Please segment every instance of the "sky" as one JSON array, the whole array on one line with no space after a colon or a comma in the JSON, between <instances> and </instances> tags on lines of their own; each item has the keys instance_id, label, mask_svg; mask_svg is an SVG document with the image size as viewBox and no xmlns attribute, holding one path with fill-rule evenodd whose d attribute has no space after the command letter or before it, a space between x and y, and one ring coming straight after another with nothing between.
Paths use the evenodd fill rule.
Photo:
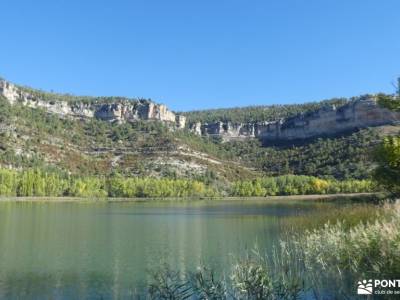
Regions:
<instances>
[{"instance_id":1,"label":"sky","mask_svg":"<svg viewBox=\"0 0 400 300\"><path fill-rule=\"evenodd\" d=\"M184 111L197 109L308 102L337 97L349 97L367 93L394 92L392 84L400 74L400 1L396 0L183 0L115 0L111 1L95 0L1 0L0 76L16 83L50 91L80 95L142 97L166 104L175 111Z\"/></svg>"}]
</instances>

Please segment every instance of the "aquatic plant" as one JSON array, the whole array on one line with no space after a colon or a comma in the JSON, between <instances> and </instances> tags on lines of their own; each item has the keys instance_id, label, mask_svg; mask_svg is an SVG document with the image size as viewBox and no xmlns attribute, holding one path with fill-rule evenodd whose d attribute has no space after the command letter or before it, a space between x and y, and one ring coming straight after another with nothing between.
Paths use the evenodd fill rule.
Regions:
<instances>
[{"instance_id":1,"label":"aquatic plant","mask_svg":"<svg viewBox=\"0 0 400 300\"><path fill-rule=\"evenodd\" d=\"M266 299L300 299L300 297L306 290L302 273L304 269L299 264L295 262L294 252L288 252L286 247L278 247L272 258L261 253L256 246L252 251L247 254L243 258L235 259L228 277L221 274L217 274L212 268L200 267L194 272L182 273L172 270L169 266L165 265L153 271L151 280L148 288L148 292L151 299L195 299L210 300L239 299L257 300Z\"/></svg>"},{"instance_id":2,"label":"aquatic plant","mask_svg":"<svg viewBox=\"0 0 400 300\"><path fill-rule=\"evenodd\" d=\"M273 255L261 254L257 246L243 259L237 261L233 266L230 279L232 294L238 299L247 299L251 300L266 299L299 299L307 290L302 274L304 269L299 263L302 260L299 260L296 252L292 251L287 251L286 247L281 246L274 248Z\"/></svg>"},{"instance_id":3,"label":"aquatic plant","mask_svg":"<svg viewBox=\"0 0 400 300\"><path fill-rule=\"evenodd\" d=\"M197 295L197 298L206 300L209 299L218 300L222 300L227 298L228 290L227 292L226 282L222 276L222 278L217 276L214 270L203 266L197 269L197 271L190 276L191 280L191 284L194 294Z\"/></svg>"},{"instance_id":4,"label":"aquatic plant","mask_svg":"<svg viewBox=\"0 0 400 300\"><path fill-rule=\"evenodd\" d=\"M355 283L362 278L396 278L400 273L400 202L393 204L386 204L372 221L363 221L349 226L345 221L338 221L333 224L328 222L320 228L309 230L302 234L295 233L274 247L272 254L261 254L257 247L243 258L235 259L229 277L219 276L211 269L202 267L194 274L184 275L180 277L169 269L157 272L149 290L151 295L156 297L151 299L282 299L300 299L304 298L325 299L337 299L351 298L355 296ZM168 298L172 291L179 292L178 298Z\"/></svg>"},{"instance_id":5,"label":"aquatic plant","mask_svg":"<svg viewBox=\"0 0 400 300\"><path fill-rule=\"evenodd\" d=\"M386 204L371 221L360 220L357 224L345 222L347 220L339 220L334 223L328 222L320 228L308 230L301 234L296 234L279 245L280 253L288 253L290 257L296 259L289 259L289 268L297 267L294 262L302 260L303 278L305 279L307 288L313 292L314 298L319 299L326 296L342 298L353 296L356 282L363 278L396 278L400 273L400 203L394 204Z\"/></svg>"},{"instance_id":6,"label":"aquatic plant","mask_svg":"<svg viewBox=\"0 0 400 300\"><path fill-rule=\"evenodd\" d=\"M333 278L339 278L346 275L352 278L396 278L400 273L400 204L386 205L383 214L373 222L361 222L347 230L343 221L333 225L329 223L325 224L323 228L310 231L306 231L302 240L298 240L298 246L304 254L304 260L306 268L313 272L323 271L322 273Z\"/></svg>"},{"instance_id":7,"label":"aquatic plant","mask_svg":"<svg viewBox=\"0 0 400 300\"><path fill-rule=\"evenodd\" d=\"M268 270L265 265L256 261L249 260L241 261L234 265L231 277L233 288L239 299L271 299L274 293L272 280Z\"/></svg>"},{"instance_id":8,"label":"aquatic plant","mask_svg":"<svg viewBox=\"0 0 400 300\"><path fill-rule=\"evenodd\" d=\"M152 274L153 280L150 284L148 290L151 299L174 300L180 300L189 299L193 294L189 282L182 277L179 272L173 270L167 265L163 265L161 269L156 271Z\"/></svg>"}]
</instances>

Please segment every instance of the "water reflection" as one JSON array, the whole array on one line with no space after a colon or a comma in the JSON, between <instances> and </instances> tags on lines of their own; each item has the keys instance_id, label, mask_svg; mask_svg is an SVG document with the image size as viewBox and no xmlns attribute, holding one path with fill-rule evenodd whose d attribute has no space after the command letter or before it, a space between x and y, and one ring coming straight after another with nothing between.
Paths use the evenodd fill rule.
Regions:
<instances>
[{"instance_id":1,"label":"water reflection","mask_svg":"<svg viewBox=\"0 0 400 300\"><path fill-rule=\"evenodd\" d=\"M78 203L0 203L0 298L14 298L35 299L52 298L61 299L84 298L135 298L144 290L148 276L148 270L159 264L161 259L179 270L193 269L203 261L219 270L227 269L232 256L239 256L247 249L252 248L256 242L263 249L267 249L278 240L283 231L282 220L295 216L316 214L321 209L318 203L308 202L297 203L225 202L213 203L195 202L193 203L163 203L159 204L133 203ZM324 204L324 209L332 204Z\"/></svg>"}]
</instances>

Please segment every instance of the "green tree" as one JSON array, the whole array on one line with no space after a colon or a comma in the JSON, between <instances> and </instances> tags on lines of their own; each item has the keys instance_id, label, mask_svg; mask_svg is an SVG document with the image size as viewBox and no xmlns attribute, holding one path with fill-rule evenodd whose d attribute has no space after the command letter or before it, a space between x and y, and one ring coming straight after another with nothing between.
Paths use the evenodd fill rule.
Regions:
<instances>
[{"instance_id":1,"label":"green tree","mask_svg":"<svg viewBox=\"0 0 400 300\"><path fill-rule=\"evenodd\" d=\"M393 136L389 137L386 137L378 147L375 153L375 157L378 163L378 166L375 171L374 175L377 182L387 189L395 195L400 195L400 136ZM399 94L395 97L380 95L378 97L378 103L382 106L395 111L400 111L400 91Z\"/></svg>"},{"instance_id":2,"label":"green tree","mask_svg":"<svg viewBox=\"0 0 400 300\"><path fill-rule=\"evenodd\" d=\"M400 95L399 95L396 97L394 97L382 94L379 94L378 97L378 102L381 106L389 109L395 111L400 111Z\"/></svg>"},{"instance_id":3,"label":"green tree","mask_svg":"<svg viewBox=\"0 0 400 300\"><path fill-rule=\"evenodd\" d=\"M386 137L375 153L375 157L378 162L379 166L375 169L375 179L383 186L396 195L400 195L400 137Z\"/></svg>"}]
</instances>

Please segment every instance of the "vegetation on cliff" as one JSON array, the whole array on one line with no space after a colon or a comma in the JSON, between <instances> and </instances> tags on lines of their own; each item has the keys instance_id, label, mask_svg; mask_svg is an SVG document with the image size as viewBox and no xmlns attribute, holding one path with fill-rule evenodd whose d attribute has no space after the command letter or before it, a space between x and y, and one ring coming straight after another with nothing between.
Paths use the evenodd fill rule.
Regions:
<instances>
[{"instance_id":1,"label":"vegetation on cliff","mask_svg":"<svg viewBox=\"0 0 400 300\"><path fill-rule=\"evenodd\" d=\"M322 178L351 179L365 179L369 178L373 165L373 160L371 156L371 152L381 140L382 133L380 129L371 129L362 130L358 132L334 138L322 138L301 143L278 146L262 146L260 142L255 140L243 142L237 141L228 142L221 145L228 157L231 158L240 157L241 161L248 163L252 167L261 169L265 175L272 176L291 174L317 176Z\"/></svg>"},{"instance_id":2,"label":"vegetation on cliff","mask_svg":"<svg viewBox=\"0 0 400 300\"><path fill-rule=\"evenodd\" d=\"M227 108L203 110L184 112L181 113L186 116L189 124L197 122L206 123L211 123L220 121L224 122L241 123L264 121L274 121L282 118L286 118L298 114L318 109L326 105L342 105L349 101L345 98L335 98L318 102L312 102L301 104L274 105L266 106L252 106L236 108Z\"/></svg>"},{"instance_id":3,"label":"vegetation on cliff","mask_svg":"<svg viewBox=\"0 0 400 300\"><path fill-rule=\"evenodd\" d=\"M94 103L116 103L120 101L151 101L151 99L137 98L131 98L119 96L111 96L107 97L103 96L78 96L71 94L65 93L61 93L49 92L37 89L32 88L27 86L16 85L17 88L22 91L28 93L34 97L38 99L48 102L53 102L57 101L73 103L81 103L85 104Z\"/></svg>"}]
</instances>

